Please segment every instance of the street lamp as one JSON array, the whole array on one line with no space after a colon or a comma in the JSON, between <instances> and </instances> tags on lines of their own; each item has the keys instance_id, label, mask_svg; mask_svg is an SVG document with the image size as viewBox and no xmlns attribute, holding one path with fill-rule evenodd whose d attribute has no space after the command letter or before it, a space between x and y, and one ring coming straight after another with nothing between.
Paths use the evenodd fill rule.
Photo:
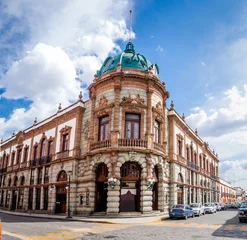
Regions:
<instances>
[{"instance_id":1,"label":"street lamp","mask_svg":"<svg viewBox=\"0 0 247 240\"><path fill-rule=\"evenodd\" d=\"M68 192L68 212L66 218L69 219L67 218L72 218L71 214L70 213L70 178L72 174L72 171L68 171L67 174L69 178L69 182L67 186Z\"/></svg>"}]
</instances>

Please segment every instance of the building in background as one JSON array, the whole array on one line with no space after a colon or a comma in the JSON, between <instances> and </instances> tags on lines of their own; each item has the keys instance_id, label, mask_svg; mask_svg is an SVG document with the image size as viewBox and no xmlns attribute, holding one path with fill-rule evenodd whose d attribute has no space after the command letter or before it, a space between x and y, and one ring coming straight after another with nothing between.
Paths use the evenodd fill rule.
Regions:
<instances>
[{"instance_id":1,"label":"building in background","mask_svg":"<svg viewBox=\"0 0 247 240\"><path fill-rule=\"evenodd\" d=\"M245 190L240 187L234 187L234 188L236 191L236 201L239 202L245 201L245 197L246 193Z\"/></svg>"},{"instance_id":2,"label":"building in background","mask_svg":"<svg viewBox=\"0 0 247 240\"><path fill-rule=\"evenodd\" d=\"M101 213L115 216L126 212L130 212L135 215L148 215L159 212L168 215L170 207L177 203L210 202L220 200L220 183L218 173L218 156L199 136L197 131L193 131L186 123L183 117L179 116L174 108L174 104L168 109L165 103L170 94L159 77L159 69L157 64L151 64L143 55L136 53L133 43L129 42L126 46L125 51L119 55L107 58L98 72L89 88L89 100L83 102L81 93L77 102L64 109L60 105L57 113L39 123L35 120L34 125L14 135L9 139L1 142L0 181L0 206L4 209L19 211L43 213L67 213L69 198L72 214L86 214Z\"/></svg>"},{"instance_id":3,"label":"building in background","mask_svg":"<svg viewBox=\"0 0 247 240\"><path fill-rule=\"evenodd\" d=\"M219 179L220 183L220 201L223 203L232 202L236 202L236 189L231 185L232 184L226 181L221 178Z\"/></svg>"}]
</instances>

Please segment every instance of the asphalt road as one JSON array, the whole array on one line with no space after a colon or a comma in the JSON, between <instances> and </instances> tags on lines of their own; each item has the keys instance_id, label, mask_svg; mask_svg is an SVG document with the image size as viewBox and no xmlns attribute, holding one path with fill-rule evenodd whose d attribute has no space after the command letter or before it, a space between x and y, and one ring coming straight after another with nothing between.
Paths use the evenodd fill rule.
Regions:
<instances>
[{"instance_id":1,"label":"asphalt road","mask_svg":"<svg viewBox=\"0 0 247 240\"><path fill-rule=\"evenodd\" d=\"M133 240L168 239L184 240L199 239L211 240L212 239L222 240L227 238L230 239L247 239L247 223L238 223L237 210L227 210L213 214L208 214L204 216L192 218L185 220L167 220L153 223L137 224L112 224L90 223L63 221L25 217L21 217L0 213L3 227L3 240L15 240L20 239L35 240L39 239L48 240L55 240L74 239L79 240L114 239L118 240L123 239Z\"/></svg>"}]
</instances>

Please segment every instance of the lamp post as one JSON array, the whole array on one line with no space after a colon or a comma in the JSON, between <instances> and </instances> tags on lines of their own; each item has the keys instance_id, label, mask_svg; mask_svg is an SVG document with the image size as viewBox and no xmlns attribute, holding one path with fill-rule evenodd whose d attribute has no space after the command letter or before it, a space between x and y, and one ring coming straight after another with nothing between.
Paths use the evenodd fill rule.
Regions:
<instances>
[{"instance_id":1,"label":"lamp post","mask_svg":"<svg viewBox=\"0 0 247 240\"><path fill-rule=\"evenodd\" d=\"M67 188L68 186L67 190L68 188L68 212L66 218L72 218L71 214L70 213L70 178L72 174L72 171L68 171L67 173L69 178L69 182Z\"/></svg>"}]
</instances>

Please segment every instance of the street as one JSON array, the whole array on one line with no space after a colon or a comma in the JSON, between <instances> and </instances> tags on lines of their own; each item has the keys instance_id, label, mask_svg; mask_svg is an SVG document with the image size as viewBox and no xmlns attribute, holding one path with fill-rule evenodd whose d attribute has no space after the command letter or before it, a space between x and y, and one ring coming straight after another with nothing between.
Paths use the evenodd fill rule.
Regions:
<instances>
[{"instance_id":1,"label":"street","mask_svg":"<svg viewBox=\"0 0 247 240\"><path fill-rule=\"evenodd\" d=\"M230 210L222 211L215 214L208 214L204 216L192 218L185 220L172 220L168 219L163 221L139 224L113 224L91 223L68 221L63 221L26 217L21 217L0 213L3 231L3 240L15 240L20 239L35 240L41 239L45 240L82 239L88 240L105 239L142 239L146 240L153 239L181 239L185 240L194 239L247 239L247 223L238 223L237 210Z\"/></svg>"}]
</instances>

